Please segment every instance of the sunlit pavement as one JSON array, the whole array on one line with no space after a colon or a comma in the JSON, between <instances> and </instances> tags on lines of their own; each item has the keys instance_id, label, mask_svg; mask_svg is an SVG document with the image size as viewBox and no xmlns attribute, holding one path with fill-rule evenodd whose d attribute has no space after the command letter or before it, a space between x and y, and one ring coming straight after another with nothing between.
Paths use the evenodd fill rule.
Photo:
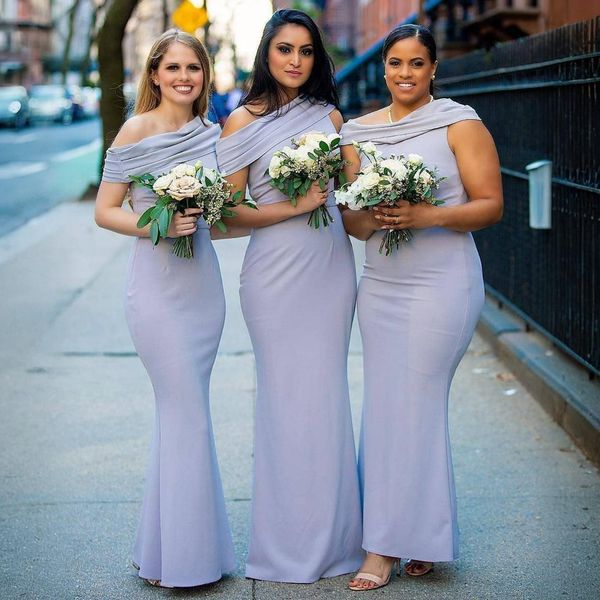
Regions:
<instances>
[{"instance_id":1,"label":"sunlit pavement","mask_svg":"<svg viewBox=\"0 0 600 600\"><path fill-rule=\"evenodd\" d=\"M68 202L0 239L0 340L0 597L8 599L129 599L167 597L244 599L355 598L345 587L347 576L310 585L289 585L247 581L243 576L249 515L253 401L255 389L253 355L238 306L237 280L246 240L217 242L228 302L228 318L212 381L212 408L225 493L239 561L238 571L215 585L173 592L151 588L143 583L129 566L131 545L137 521L153 414L152 388L129 340L120 302L130 240L99 229L92 223L92 204ZM600 585L600 479L598 473L496 358L482 339L476 336L456 376L451 398L451 424L461 532L461 559L455 563L437 565L434 573L424 578L401 577L368 597L431 599L595 599ZM349 367L355 421L358 426L362 382L360 342L354 330Z\"/></svg>"}]
</instances>

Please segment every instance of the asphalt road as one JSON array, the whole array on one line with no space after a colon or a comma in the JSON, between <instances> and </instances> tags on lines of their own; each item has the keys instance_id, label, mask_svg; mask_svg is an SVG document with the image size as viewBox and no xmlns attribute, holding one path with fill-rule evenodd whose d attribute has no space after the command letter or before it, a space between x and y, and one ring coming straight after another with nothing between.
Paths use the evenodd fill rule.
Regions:
<instances>
[{"instance_id":1,"label":"asphalt road","mask_svg":"<svg viewBox=\"0 0 600 600\"><path fill-rule=\"evenodd\" d=\"M43 213L56 204L80 196L87 188L89 184L97 181L101 147L101 122L97 119L65 125L55 124L40 124L17 131L10 129L0 129L0 229L0 236L12 231L30 219Z\"/></svg>"}]
</instances>

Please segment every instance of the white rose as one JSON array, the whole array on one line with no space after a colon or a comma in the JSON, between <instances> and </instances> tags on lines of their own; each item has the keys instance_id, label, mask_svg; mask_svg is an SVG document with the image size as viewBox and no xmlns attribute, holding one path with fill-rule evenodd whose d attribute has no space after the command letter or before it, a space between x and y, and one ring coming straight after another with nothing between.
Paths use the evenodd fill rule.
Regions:
<instances>
[{"instance_id":1,"label":"white rose","mask_svg":"<svg viewBox=\"0 0 600 600\"><path fill-rule=\"evenodd\" d=\"M422 171L419 176L419 178L420 182L426 185L427 185L431 184L433 178L432 177L427 171Z\"/></svg>"},{"instance_id":2,"label":"white rose","mask_svg":"<svg viewBox=\"0 0 600 600\"><path fill-rule=\"evenodd\" d=\"M381 156L381 153L380 153L372 142L367 142L363 144L360 147L365 154L375 157Z\"/></svg>"},{"instance_id":3,"label":"white rose","mask_svg":"<svg viewBox=\"0 0 600 600\"><path fill-rule=\"evenodd\" d=\"M187 176L195 176L196 170L194 166L186 164L180 164L173 168L170 173L173 177L177 178Z\"/></svg>"},{"instance_id":4,"label":"white rose","mask_svg":"<svg viewBox=\"0 0 600 600\"><path fill-rule=\"evenodd\" d=\"M288 175L291 171L291 170L288 166L284 165L283 164L280 168L280 174L284 176Z\"/></svg>"},{"instance_id":5,"label":"white rose","mask_svg":"<svg viewBox=\"0 0 600 600\"><path fill-rule=\"evenodd\" d=\"M202 167L202 163L201 161L197 161L194 165L194 169L197 171L199 171Z\"/></svg>"},{"instance_id":6,"label":"white rose","mask_svg":"<svg viewBox=\"0 0 600 600\"><path fill-rule=\"evenodd\" d=\"M405 177L407 173L407 169L405 165L402 160L396 159L385 159L379 163L382 168L387 168L392 172L394 176L400 179Z\"/></svg>"},{"instance_id":7,"label":"white rose","mask_svg":"<svg viewBox=\"0 0 600 600\"><path fill-rule=\"evenodd\" d=\"M279 177L281 169L282 159L279 155L275 154L272 158L269 165L269 176L274 179Z\"/></svg>"},{"instance_id":8,"label":"white rose","mask_svg":"<svg viewBox=\"0 0 600 600\"><path fill-rule=\"evenodd\" d=\"M353 194L351 188L350 188L345 191L339 190L338 189L335 193L336 204L342 204L346 205L349 209L354 210L359 210L360 206L357 204L355 194Z\"/></svg>"},{"instance_id":9,"label":"white rose","mask_svg":"<svg viewBox=\"0 0 600 600\"><path fill-rule=\"evenodd\" d=\"M313 148L308 146L301 146L295 150L295 159L301 163L309 167L314 163L314 159L313 159L307 155L312 152Z\"/></svg>"},{"instance_id":10,"label":"white rose","mask_svg":"<svg viewBox=\"0 0 600 600\"><path fill-rule=\"evenodd\" d=\"M186 198L191 198L197 195L201 188L202 187L199 181L193 176L182 176L172 182L166 192L173 198L177 200L182 200Z\"/></svg>"},{"instance_id":11,"label":"white rose","mask_svg":"<svg viewBox=\"0 0 600 600\"><path fill-rule=\"evenodd\" d=\"M360 177L360 178L363 189L371 189L376 186L379 182L381 178L379 174L375 172L371 172Z\"/></svg>"},{"instance_id":12,"label":"white rose","mask_svg":"<svg viewBox=\"0 0 600 600\"><path fill-rule=\"evenodd\" d=\"M169 174L157 178L153 185L153 191L160 196L164 196L167 189L173 180L173 177Z\"/></svg>"},{"instance_id":13,"label":"white rose","mask_svg":"<svg viewBox=\"0 0 600 600\"><path fill-rule=\"evenodd\" d=\"M327 136L320 132L310 132L302 136L297 143L300 146L307 145L305 146L317 147L321 141L327 142Z\"/></svg>"},{"instance_id":14,"label":"white rose","mask_svg":"<svg viewBox=\"0 0 600 600\"><path fill-rule=\"evenodd\" d=\"M218 174L216 170L209 168L204 168L203 175L205 177L206 177L213 183L217 180Z\"/></svg>"},{"instance_id":15,"label":"white rose","mask_svg":"<svg viewBox=\"0 0 600 600\"><path fill-rule=\"evenodd\" d=\"M353 197L352 196L346 189L346 191L342 190L335 190L334 194L335 198L336 204L349 204Z\"/></svg>"},{"instance_id":16,"label":"white rose","mask_svg":"<svg viewBox=\"0 0 600 600\"><path fill-rule=\"evenodd\" d=\"M417 154L409 154L407 158L407 161L412 165L418 166L422 164L423 162L423 157Z\"/></svg>"}]
</instances>

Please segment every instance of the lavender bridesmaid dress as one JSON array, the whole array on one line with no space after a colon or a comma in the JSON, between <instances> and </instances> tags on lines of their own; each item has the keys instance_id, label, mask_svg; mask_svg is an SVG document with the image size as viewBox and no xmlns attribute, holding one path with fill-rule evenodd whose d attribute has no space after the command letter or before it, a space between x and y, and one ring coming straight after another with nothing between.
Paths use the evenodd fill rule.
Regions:
<instances>
[{"instance_id":1,"label":"lavender bridesmaid dress","mask_svg":"<svg viewBox=\"0 0 600 600\"><path fill-rule=\"evenodd\" d=\"M378 252L383 233L375 232L366 243L366 258L358 292L357 309L364 351L364 399L359 461L363 501L363 549L377 554L428 561L449 561L458 558L458 535L455 494L448 427L448 397L452 376L470 341L483 304L484 292L480 260L471 234L439 228L412 231L415 237L388 257ZM449 207L467 202L455 158L447 142L447 129L452 123L479 118L470 107L443 98L423 106L398 122L391 124L366 125L350 121L342 129L343 143L372 141L384 155L416 153L423 156L426 166L435 166L445 179L436 195Z\"/></svg>"},{"instance_id":2,"label":"lavender bridesmaid dress","mask_svg":"<svg viewBox=\"0 0 600 600\"><path fill-rule=\"evenodd\" d=\"M179 587L197 586L218 580L223 574L236 567L216 455L209 406L209 381L223 326L225 311L224 297L219 267L206 223L201 219L194 237L194 258L189 260L177 257L170 251L174 240L163 240L154 248L148 238L135 238L129 266L125 302L127 321L135 347L151 379L156 399L156 421L140 523L134 550L134 561L140 568L140 577L161 580L164 585ZM205 126L198 116L177 131L147 137L139 143L108 149L102 180L110 182L129 182L128 175L139 175L148 172L158 175L181 163L194 163L199 160L209 167L216 168L215 144L221 131L217 125ZM140 214L157 199L151 190L136 186L132 188L133 209Z\"/></svg>"},{"instance_id":3,"label":"lavender bridesmaid dress","mask_svg":"<svg viewBox=\"0 0 600 600\"><path fill-rule=\"evenodd\" d=\"M243 312L255 352L257 379L252 520L246 576L262 580L305 583L350 572L361 564L361 522L358 481L347 382L347 356L356 289L353 253L331 192L327 204L335 220L329 227L316 230L307 225L308 214L253 230L242 268L240 293ZM265 173L273 153L308 131L336 132L329 116L334 106L314 104L298 98L285 107L280 115L261 117L216 144L219 168L231 174L249 165L248 183L251 196L261 206L287 199L269 184Z\"/></svg>"}]
</instances>

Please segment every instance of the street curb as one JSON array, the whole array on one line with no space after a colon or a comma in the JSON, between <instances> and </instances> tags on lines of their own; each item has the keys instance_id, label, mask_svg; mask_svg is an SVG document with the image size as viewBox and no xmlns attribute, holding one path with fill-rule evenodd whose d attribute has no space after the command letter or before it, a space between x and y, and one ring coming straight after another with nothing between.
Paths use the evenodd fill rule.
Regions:
<instances>
[{"instance_id":1,"label":"street curb","mask_svg":"<svg viewBox=\"0 0 600 600\"><path fill-rule=\"evenodd\" d=\"M588 371L554 346L539 334L526 330L525 325L519 318L504 307L500 308L494 299L487 297L477 328L478 331L531 394L546 411L569 435L590 460L600 467L600 382L589 378Z\"/></svg>"}]
</instances>

